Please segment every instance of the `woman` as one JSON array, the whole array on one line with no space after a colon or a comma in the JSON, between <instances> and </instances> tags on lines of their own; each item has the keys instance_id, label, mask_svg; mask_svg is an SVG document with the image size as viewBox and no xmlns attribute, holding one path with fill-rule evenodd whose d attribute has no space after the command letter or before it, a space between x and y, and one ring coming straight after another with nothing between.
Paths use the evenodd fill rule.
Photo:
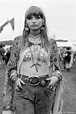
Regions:
<instances>
[{"instance_id":1,"label":"woman","mask_svg":"<svg viewBox=\"0 0 76 114\"><path fill-rule=\"evenodd\" d=\"M59 63L58 52L56 42L52 39L50 39L50 42L49 42L47 34L46 19L44 14L40 8L36 6L32 6L26 11L25 18L24 27L22 36L15 38L15 44L11 52L11 56L7 66L7 74L5 82L4 95L4 103L3 110L10 110L13 114L14 112L17 114L50 114L54 112L54 107L55 93L57 85L57 83L62 81L62 76L59 70ZM8 111L2 111L6 114L5 112L9 112Z\"/></svg>"}]
</instances>

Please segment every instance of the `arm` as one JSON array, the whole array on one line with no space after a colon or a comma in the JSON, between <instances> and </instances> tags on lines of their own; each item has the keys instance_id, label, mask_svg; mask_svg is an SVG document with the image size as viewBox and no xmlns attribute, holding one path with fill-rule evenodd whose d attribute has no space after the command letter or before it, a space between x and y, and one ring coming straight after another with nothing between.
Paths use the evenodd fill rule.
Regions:
<instances>
[{"instance_id":1,"label":"arm","mask_svg":"<svg viewBox=\"0 0 76 114\"><path fill-rule=\"evenodd\" d=\"M13 47L11 49L11 54L9 60L9 61L6 67L9 73L14 72L12 71L16 72L17 70L17 64L19 59L19 55L21 48L21 42L22 36L19 36L15 38L13 43Z\"/></svg>"},{"instance_id":2,"label":"arm","mask_svg":"<svg viewBox=\"0 0 76 114\"><path fill-rule=\"evenodd\" d=\"M12 72L16 72L18 59L19 59L19 55L20 49L16 47L12 47L11 51L11 55L8 63L6 67L5 81L4 85L3 98L3 110L12 110L13 108L13 97L14 91L13 80L11 80L11 74Z\"/></svg>"},{"instance_id":3,"label":"arm","mask_svg":"<svg viewBox=\"0 0 76 114\"><path fill-rule=\"evenodd\" d=\"M11 50L11 54L9 60L9 61L6 67L9 73L11 70L17 70L17 63L19 59L19 55L20 49L18 49L14 47L13 46Z\"/></svg>"},{"instance_id":4,"label":"arm","mask_svg":"<svg viewBox=\"0 0 76 114\"><path fill-rule=\"evenodd\" d=\"M54 39L50 39L50 43L51 51L51 60L53 64L53 75L57 76L58 78L58 80L62 80L62 76L60 72L59 58L57 45L55 40Z\"/></svg>"}]
</instances>

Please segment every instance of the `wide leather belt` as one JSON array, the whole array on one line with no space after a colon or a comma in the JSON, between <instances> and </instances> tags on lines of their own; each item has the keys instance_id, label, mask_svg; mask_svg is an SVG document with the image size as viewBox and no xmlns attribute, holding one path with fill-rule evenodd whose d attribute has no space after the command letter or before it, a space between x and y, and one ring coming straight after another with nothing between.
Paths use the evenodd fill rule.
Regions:
<instances>
[{"instance_id":1,"label":"wide leather belt","mask_svg":"<svg viewBox=\"0 0 76 114\"><path fill-rule=\"evenodd\" d=\"M49 77L48 75L42 76L30 76L30 77L25 75L21 75L21 79L26 83L27 83L32 86L36 86L39 85L44 86L49 82L45 79Z\"/></svg>"}]
</instances>

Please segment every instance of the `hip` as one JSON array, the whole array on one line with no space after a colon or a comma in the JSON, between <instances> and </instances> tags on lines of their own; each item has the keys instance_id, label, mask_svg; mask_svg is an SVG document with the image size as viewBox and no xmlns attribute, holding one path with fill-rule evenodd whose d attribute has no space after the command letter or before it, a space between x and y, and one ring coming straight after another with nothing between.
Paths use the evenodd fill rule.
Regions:
<instances>
[{"instance_id":1,"label":"hip","mask_svg":"<svg viewBox=\"0 0 76 114\"><path fill-rule=\"evenodd\" d=\"M51 89L50 90L50 86L49 88L48 86L50 82L51 81L47 81L46 78L50 77L47 75L46 75L42 77L34 76L33 78L32 76L30 77L23 75L20 76L21 80L24 80L22 81L26 84L22 85L22 89L21 89L18 91L15 92L19 95L16 96L24 96L26 98L31 98L29 97L34 96L38 94L39 95L43 96L44 94L48 94L49 97L50 95L55 93L55 87Z\"/></svg>"}]
</instances>

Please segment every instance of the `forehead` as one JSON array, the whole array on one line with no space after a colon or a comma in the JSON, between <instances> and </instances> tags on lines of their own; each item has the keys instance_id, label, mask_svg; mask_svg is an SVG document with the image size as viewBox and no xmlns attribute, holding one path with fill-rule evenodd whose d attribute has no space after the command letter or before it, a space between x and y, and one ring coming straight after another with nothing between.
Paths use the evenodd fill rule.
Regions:
<instances>
[{"instance_id":1,"label":"forehead","mask_svg":"<svg viewBox=\"0 0 76 114\"><path fill-rule=\"evenodd\" d=\"M40 9L36 8L32 8L28 10L27 11L25 15L25 16L27 19L30 15L35 16L40 16L42 19L44 17L43 13Z\"/></svg>"}]
</instances>

